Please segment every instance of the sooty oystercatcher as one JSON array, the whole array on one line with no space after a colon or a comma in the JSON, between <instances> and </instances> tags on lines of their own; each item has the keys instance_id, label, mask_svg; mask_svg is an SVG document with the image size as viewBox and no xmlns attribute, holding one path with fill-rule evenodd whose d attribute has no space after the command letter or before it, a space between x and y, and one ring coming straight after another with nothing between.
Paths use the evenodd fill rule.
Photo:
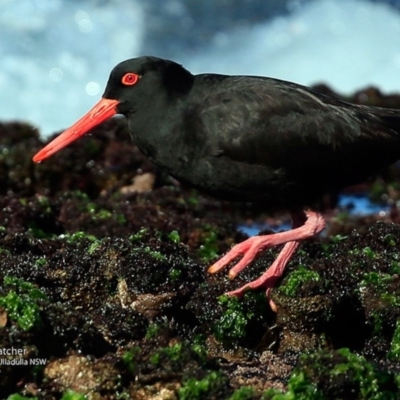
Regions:
<instances>
[{"instance_id":1,"label":"sooty oystercatcher","mask_svg":"<svg viewBox=\"0 0 400 400\"><path fill-rule=\"evenodd\" d=\"M220 199L261 203L271 212L282 210L290 212L293 220L293 229L286 232L252 237L235 246L208 270L212 273L219 271L238 257L243 256L229 272L229 277L233 278L251 262L261 250L283 244L283 249L275 261L261 277L228 294L241 296L245 290L263 287L268 292L281 276L288 261L302 240L315 236L324 229L325 223L321 213L309 210L322 195L364 180L372 173L400 158L400 111L350 104L297 84L265 77L210 74L194 75L175 62L153 57L141 57L121 62L112 71L103 97L87 114L36 154L33 160L38 163L78 138L103 121L116 114L122 114L128 118L129 130L136 145L156 165L179 180Z\"/></svg>"}]
</instances>

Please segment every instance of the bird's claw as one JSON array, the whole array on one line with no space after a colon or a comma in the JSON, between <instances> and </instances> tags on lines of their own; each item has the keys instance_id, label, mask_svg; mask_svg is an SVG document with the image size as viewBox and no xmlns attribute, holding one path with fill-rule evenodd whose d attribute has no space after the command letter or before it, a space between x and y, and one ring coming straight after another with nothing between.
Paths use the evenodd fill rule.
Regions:
<instances>
[{"instance_id":1,"label":"bird's claw","mask_svg":"<svg viewBox=\"0 0 400 400\"><path fill-rule=\"evenodd\" d=\"M259 236L255 236L257 237L252 237L232 247L230 251L208 269L209 273L213 274L223 269L230 263L239 256L243 256L230 270L228 274L229 278L233 279L254 260L258 252L266 247L261 245L265 242L265 238Z\"/></svg>"}]
</instances>

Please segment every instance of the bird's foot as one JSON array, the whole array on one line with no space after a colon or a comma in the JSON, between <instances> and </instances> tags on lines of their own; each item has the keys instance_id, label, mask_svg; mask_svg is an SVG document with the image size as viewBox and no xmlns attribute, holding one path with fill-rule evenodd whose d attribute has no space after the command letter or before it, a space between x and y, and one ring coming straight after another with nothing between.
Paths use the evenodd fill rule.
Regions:
<instances>
[{"instance_id":1,"label":"bird's foot","mask_svg":"<svg viewBox=\"0 0 400 400\"><path fill-rule=\"evenodd\" d=\"M209 273L213 274L224 268L236 258L242 256L241 260L237 262L235 266L231 268L228 274L229 278L233 279L254 260L257 254L262 250L273 246L270 239L273 235L254 236L232 247L230 251L208 269Z\"/></svg>"},{"instance_id":2,"label":"bird's foot","mask_svg":"<svg viewBox=\"0 0 400 400\"><path fill-rule=\"evenodd\" d=\"M286 266L291 257L299 246L301 241L293 241L285 244L285 245L271 266L258 278L250 282L235 290L226 293L226 295L231 296L241 297L248 291L262 288L266 291L266 295L268 299L271 309L276 312L277 308L270 296L271 289L274 287L283 274Z\"/></svg>"},{"instance_id":3,"label":"bird's foot","mask_svg":"<svg viewBox=\"0 0 400 400\"><path fill-rule=\"evenodd\" d=\"M325 228L325 222L321 214L311 211L305 212L292 213L293 223L293 229L289 231L277 233L269 235L257 236L252 237L239 244L235 245L229 252L209 268L208 273L215 273L226 267L229 263L242 254L242 259L233 267L229 271L229 278L233 279L245 268L251 263L259 252L268 248L278 245L285 244L282 250L274 262L266 272L257 279L233 291L227 293L227 295L241 297L246 291L260 288L264 288L268 297L271 290L282 275L289 260L298 247L301 241L319 234ZM277 309L271 299L270 301L272 309Z\"/></svg>"}]
</instances>

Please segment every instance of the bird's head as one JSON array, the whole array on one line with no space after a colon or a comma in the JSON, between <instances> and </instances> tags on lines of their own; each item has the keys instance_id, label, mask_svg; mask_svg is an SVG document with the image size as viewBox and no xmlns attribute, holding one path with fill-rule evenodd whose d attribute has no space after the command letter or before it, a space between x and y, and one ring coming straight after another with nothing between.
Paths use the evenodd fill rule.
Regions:
<instances>
[{"instance_id":1,"label":"bird's head","mask_svg":"<svg viewBox=\"0 0 400 400\"><path fill-rule=\"evenodd\" d=\"M104 93L99 102L80 119L37 153L32 160L36 162L40 162L85 134L100 123L117 114L122 114L128 117L144 108L150 108L153 102L162 96L169 98L178 96L188 91L193 80L193 76L180 65L175 62L154 57L140 57L121 62L112 70Z\"/></svg>"}]
</instances>

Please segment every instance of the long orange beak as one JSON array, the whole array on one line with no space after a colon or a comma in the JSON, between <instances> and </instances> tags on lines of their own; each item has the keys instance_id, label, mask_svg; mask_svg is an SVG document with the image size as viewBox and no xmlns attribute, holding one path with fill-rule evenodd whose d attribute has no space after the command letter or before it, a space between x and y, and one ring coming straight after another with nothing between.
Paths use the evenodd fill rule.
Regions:
<instances>
[{"instance_id":1,"label":"long orange beak","mask_svg":"<svg viewBox=\"0 0 400 400\"><path fill-rule=\"evenodd\" d=\"M40 162L77 139L102 122L118 113L116 108L119 103L119 100L108 99L102 98L95 106L73 125L62 133L56 138L36 154L33 158L33 162Z\"/></svg>"}]
</instances>

